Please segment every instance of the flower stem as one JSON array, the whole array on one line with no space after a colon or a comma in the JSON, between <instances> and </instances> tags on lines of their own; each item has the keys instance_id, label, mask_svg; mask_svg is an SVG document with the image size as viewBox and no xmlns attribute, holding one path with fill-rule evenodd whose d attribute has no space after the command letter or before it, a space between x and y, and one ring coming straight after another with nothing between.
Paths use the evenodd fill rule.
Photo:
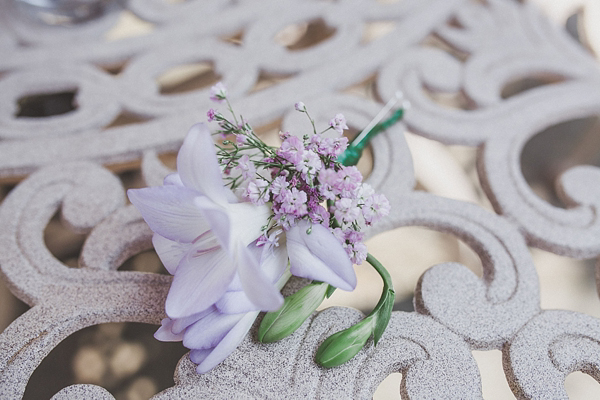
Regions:
<instances>
[{"instance_id":1,"label":"flower stem","mask_svg":"<svg viewBox=\"0 0 600 400\"><path fill-rule=\"evenodd\" d=\"M380 311L386 301L389 290L394 293L393 285L391 276L385 267L370 253L368 252L366 260L378 273L381 277L383 281L383 286L382 295L379 301L373 310L369 315L370 316Z\"/></svg>"},{"instance_id":2,"label":"flower stem","mask_svg":"<svg viewBox=\"0 0 600 400\"><path fill-rule=\"evenodd\" d=\"M364 149L368 144L377 134L393 125L403 118L404 114L404 108L400 108L393 113L391 117L380 123L375 123L382 118L401 97L401 94L397 94L396 97L392 98L374 119L349 145L345 152L340 155L338 159L339 162L346 166L356 165L360 158Z\"/></svg>"}]
</instances>

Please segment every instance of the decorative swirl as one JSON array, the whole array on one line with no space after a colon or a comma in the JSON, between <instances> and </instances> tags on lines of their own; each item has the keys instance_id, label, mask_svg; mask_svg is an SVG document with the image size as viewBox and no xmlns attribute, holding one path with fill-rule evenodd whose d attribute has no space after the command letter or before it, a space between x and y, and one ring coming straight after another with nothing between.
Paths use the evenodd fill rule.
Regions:
<instances>
[{"instance_id":1,"label":"decorative swirl","mask_svg":"<svg viewBox=\"0 0 600 400\"><path fill-rule=\"evenodd\" d=\"M481 257L483 268L483 278L479 279L463 265L455 263L439 264L426 271L419 280L415 293L415 307L418 312L429 315L462 337L477 349L498 349L511 337L534 315L539 312L539 291L537 275L524 240L517 230L503 219L476 206L423 193L414 193L408 196L392 200L392 210L388 219L390 228L419 225L456 235L468 244Z\"/></svg>"},{"instance_id":2,"label":"decorative swirl","mask_svg":"<svg viewBox=\"0 0 600 400\"><path fill-rule=\"evenodd\" d=\"M567 209L552 206L537 196L531 189L521 173L519 157L522 149L526 142L533 134L534 130L515 130L516 134L511 141L497 137L488 141L481 155L478 166L483 188L498 212L521 228L526 236L529 244L558 254L580 258L588 258L600 255L600 219L597 213L600 202L600 193L594 189L600 182L600 169L590 166L581 166L570 169L561 176L557 193L567 204ZM530 120L533 125L543 119L549 125L554 121L545 119L542 115L531 115ZM586 108L580 108L575 112L579 113ZM600 111L600 96L597 107Z\"/></svg>"},{"instance_id":3,"label":"decorative swirl","mask_svg":"<svg viewBox=\"0 0 600 400\"><path fill-rule=\"evenodd\" d=\"M509 384L514 394L519 398L539 398L568 399L564 386L564 380L569 373L579 371L589 374L598 381L600 380L600 320L583 314L566 311L551 310L542 312L525 325L503 350L503 363Z\"/></svg>"},{"instance_id":4,"label":"decorative swirl","mask_svg":"<svg viewBox=\"0 0 600 400\"><path fill-rule=\"evenodd\" d=\"M46 137L67 136L80 134L85 129L92 130L108 125L121 111L120 103L115 99L116 84L113 78L95 68L84 65L58 66L45 66L41 70L32 69L14 73L0 80L0 138L28 140L38 137ZM39 94L46 94L59 93L63 91L71 91L76 93L74 101L77 109L62 115L55 115L50 118L16 118L18 102L24 97Z\"/></svg>"},{"instance_id":5,"label":"decorative swirl","mask_svg":"<svg viewBox=\"0 0 600 400\"><path fill-rule=\"evenodd\" d=\"M0 398L18 398L22 396L29 377L45 356L62 340L75 331L87 326L105 322L133 321L158 324L164 313L163 306L171 279L165 276L135 272L113 272L117 262L133 252L136 240L139 247L149 247L149 235L146 227L138 223L128 230L124 217L134 220L140 216L133 215L130 208L118 209L124 202L124 194L120 181L105 169L89 163L74 163L48 167L34 174L11 192L0 208L0 243L3 250L0 254L0 267L13 292L33 307L9 326L0 336ZM97 224L82 255L85 265L92 268L72 269L67 267L53 257L43 243L43 232L47 222L63 204L63 219L71 226L81 231L87 231ZM107 254L114 258L106 261ZM133 237L122 235L131 232Z\"/></svg>"},{"instance_id":6,"label":"decorative swirl","mask_svg":"<svg viewBox=\"0 0 600 400\"><path fill-rule=\"evenodd\" d=\"M445 25L438 32L447 40L458 48L469 53L465 61L459 61L443 50L419 47L399 56L382 70L378 82L382 94L389 95L399 88L403 90L414 106L406 117L407 126L425 136L448 143L478 145L481 150L478 159L478 170L482 185L497 211L519 227L531 245L563 255L580 258L600 256L600 222L595 211L600 199L595 192L586 194L584 203L569 194L569 184L561 193L566 195L570 208L566 210L551 205L539 198L527 184L521 172L520 157L526 142L543 129L567 120L600 113L600 95L589 87L600 87L600 77L595 61L581 49L573 45L564 34L554 29L532 8L513 2L492 1L485 5L473 4L457 10L456 18L461 27ZM516 79L550 75L562 77L564 81L531 89L502 100L502 89ZM435 92L464 93L474 109L449 109L437 103L425 93L424 87ZM595 175L587 166L585 170L566 175L569 181L584 179L592 187L597 185Z\"/></svg>"},{"instance_id":7,"label":"decorative swirl","mask_svg":"<svg viewBox=\"0 0 600 400\"><path fill-rule=\"evenodd\" d=\"M0 212L0 242L4 251L0 254L0 267L16 295L31 305L37 303L51 291L63 286L71 279L84 279L85 274L82 270L71 269L59 262L47 249L43 240L43 232L49 220L63 203L65 207L61 216L67 224L79 231L88 231L124 203L124 194L120 181L106 170L88 163L71 164L49 167L34 174L12 191L3 203Z\"/></svg>"},{"instance_id":8,"label":"decorative swirl","mask_svg":"<svg viewBox=\"0 0 600 400\"><path fill-rule=\"evenodd\" d=\"M466 343L431 318L413 313L394 312L387 330L377 347L369 346L361 351L355 358L339 367L328 369L320 368L312 359L319 344L330 334L350 326L362 317L356 310L334 307L313 315L294 334L280 342L264 345L254 341L258 324L254 326L247 338L232 355L210 373L203 375L196 374L194 365L186 355L179 363L175 379L177 385L153 396L153 400L175 398L196 398L210 396L219 399L234 395L246 398L345 398L370 399L380 382L390 373L400 371L404 374L402 390L403 396L433 398L481 398L480 378L476 364ZM223 377L236 374L238 385L232 389L230 381ZM265 376L277 376L276 380L265 381ZM239 368L244 365L253 365L253 368Z\"/></svg>"},{"instance_id":9,"label":"decorative swirl","mask_svg":"<svg viewBox=\"0 0 600 400\"><path fill-rule=\"evenodd\" d=\"M116 211L97 226L87 238L81 253L79 261L81 267L103 270L115 270L125 261L132 256L141 252L152 248L151 238L153 233L147 225L136 208L130 205Z\"/></svg>"},{"instance_id":10,"label":"decorative swirl","mask_svg":"<svg viewBox=\"0 0 600 400\"><path fill-rule=\"evenodd\" d=\"M114 396L109 392L105 389L99 386L88 384L75 384L62 389L51 398L51 400L59 400L82 399L107 400L114 400Z\"/></svg>"}]
</instances>

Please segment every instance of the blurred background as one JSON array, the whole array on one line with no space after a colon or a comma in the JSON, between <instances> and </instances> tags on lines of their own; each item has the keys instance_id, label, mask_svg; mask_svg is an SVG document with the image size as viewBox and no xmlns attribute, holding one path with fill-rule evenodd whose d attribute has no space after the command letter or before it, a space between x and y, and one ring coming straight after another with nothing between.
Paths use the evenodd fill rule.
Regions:
<instances>
[{"instance_id":1,"label":"blurred background","mask_svg":"<svg viewBox=\"0 0 600 400\"><path fill-rule=\"evenodd\" d=\"M188 351L179 343L162 343L152 338L157 326L132 323L109 323L86 328L70 336L52 351L32 376L25 394L25 399L47 399L64 387L76 383L93 383L105 387L118 399L146 399L173 384L173 372L178 360ZM440 262L455 261L463 263L481 277L480 257L455 237L423 228L409 227L386 232L370 239L367 244L370 251L391 271L397 295L395 310L412 311L413 289L420 275L429 267ZM562 206L554 193L555 180L565 169L578 164L600 165L600 121L597 116L562 123L541 132L528 143L521 157L523 174L532 188L540 197L557 206ZM462 146L447 146L406 132L406 138L412 153L418 183L416 188L442 196L475 203L489 210L493 209L480 187L475 167L476 149ZM575 260L536 249L530 250L540 278L542 308L573 310L600 318L600 305L595 283L595 260ZM529 0L539 6L552 21L592 54L600 55L600 3L596 0ZM71 4L54 13L36 14L35 1L23 3L23 10L46 24L77 24L93 18L95 14L109 12L120 13L117 23L106 35L106 40L142 34L153 27L112 2L100 2L74 12ZM382 286L379 277L370 267L357 266L358 286L354 293L337 291L321 308L337 305L354 307L367 313L377 302ZM474 351L474 356L480 366L485 399L514 399L504 377L500 351ZM56 216L45 229L45 241L51 252L68 266L77 268L79 252L86 237L67 230ZM163 93L178 92L211 85L218 81L209 64L171 69L159 78ZM64 93L53 97L35 96L23 99L19 105L19 115L32 117L65 113L73 109L73 93ZM317 23L290 25L277 34L276 41L287 48L309 46L331 35L326 25ZM574 372L566 380L567 391L573 399L600 398L600 387L590 376ZM29 308L17 300L0 280L0 331ZM153 250L135 256L124 263L121 269L162 273L166 272ZM401 373L389 376L379 387L374 399L398 399ZM130 168L117 173L126 188L145 186L138 168ZM269 125L255 128L268 143L277 144L280 120ZM347 90L359 95L377 100L373 80L368 80ZM371 153L367 152L358 166L367 177L372 166ZM518 85L508 88L506 96L536 85L535 81L521 81ZM384 24L375 24L364 34L376 37L390 28ZM272 85L282 78L265 74L257 84L258 88ZM4 182L0 187L0 200L9 194L16 182ZM166 165L174 167L175 154L160 156Z\"/></svg>"}]
</instances>

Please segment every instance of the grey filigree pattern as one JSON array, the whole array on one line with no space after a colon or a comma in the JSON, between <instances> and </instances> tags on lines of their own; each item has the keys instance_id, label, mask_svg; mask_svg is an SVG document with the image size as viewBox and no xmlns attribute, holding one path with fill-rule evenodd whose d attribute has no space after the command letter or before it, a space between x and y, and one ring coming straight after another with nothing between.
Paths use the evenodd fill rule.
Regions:
<instances>
[{"instance_id":1,"label":"grey filigree pattern","mask_svg":"<svg viewBox=\"0 0 600 400\"><path fill-rule=\"evenodd\" d=\"M483 261L482 278L458 263L434 264L415 284L415 313L395 312L379 346L368 346L346 365L328 370L316 366L312 356L325 337L361 319L360 312L336 307L314 314L295 334L273 345L256 342L256 325L234 353L210 373L198 376L188 356L182 357L175 373L175 384L153 398L370 398L381 381L392 372L402 372L401 395L405 398L482 398L481 378L471 350L502 349L504 369L513 393L520 398L566 398L563 381L568 373L580 370L600 380L600 321L590 316L574 312L541 310L538 278L527 245L577 259L600 256L599 168L579 165L562 174L557 192L567 208L555 207L536 195L521 172L521 152L530 139L551 125L600 112L598 63L586 51L550 24L531 4L505 0L410 0L383 2L355 0L288 2L264 0L260 8L248 1L198 0L181 2L130 0L126 10L153 28L143 35L107 40L118 15L113 12L91 23L67 28L36 25L19 17L10 0L0 0L0 173L3 180L20 181L0 206L0 271L13 293L32 307L0 334L0 398L21 398L31 375L47 354L74 331L99 323L127 321L159 324L171 278L165 275L118 270L126 259L151 247L151 232L132 205L127 205L121 181L106 168L140 167L147 185L160 185L169 168L158 157L178 149L190 125L204 118L210 84L223 80L237 109L255 126L272 124L296 134L307 130L307 121L292 109L294 101L305 101L318 124L324 126L335 113L344 112L352 129L361 130L379 111L383 102L401 89L413 105L403 121L372 140L373 169L367 181L388 197L393 208L390 217L366 233L370 237L404 226L422 226L463 239ZM496 213L472 204L418 191L410 151L403 134L404 129L439 142L477 147L477 174ZM69 268L52 255L44 242L44 229L57 211L69 229L87 234L77 268ZM62 93L74 95L73 111L37 118L20 115L24 97ZM200 87L174 93L163 90L160 78L174 67L191 65L204 65L211 72ZM60 390L53 399L82 398L113 399L113 395L97 385L73 385ZM320 40L289 44L274 39L289 26L320 29ZM514 82L529 77L540 79L545 84L509 96L504 90ZM366 35L373 22L392 27L382 35ZM372 95L358 95L351 88L371 81ZM285 292L296 290L302 281L291 281ZM443 94L455 99L451 107L443 102ZM134 118L134 123L121 122L124 114Z\"/></svg>"}]
</instances>

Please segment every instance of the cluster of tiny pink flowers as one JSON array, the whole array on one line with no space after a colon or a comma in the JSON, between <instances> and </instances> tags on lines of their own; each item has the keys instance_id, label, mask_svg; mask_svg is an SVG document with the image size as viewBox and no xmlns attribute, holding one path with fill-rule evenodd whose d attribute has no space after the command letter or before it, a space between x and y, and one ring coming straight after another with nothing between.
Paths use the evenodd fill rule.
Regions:
<instances>
[{"instance_id":1,"label":"cluster of tiny pink flowers","mask_svg":"<svg viewBox=\"0 0 600 400\"><path fill-rule=\"evenodd\" d=\"M343 114L338 114L331 120L329 129L340 133L335 137L324 137L313 129L313 133L300 138L287 132L279 132L282 143L279 148L268 147L256 136L247 122L243 118L241 123L231 122L220 114L210 109L207 119L217 121L222 130L218 132L223 137L235 137L235 140L227 140L222 143L231 147L220 147L217 155L223 168L226 182L245 200L257 205L271 204L272 214L268 224L264 228L257 245L278 246L278 236L304 219L327 226L343 246L352 262L359 265L366 259L367 249L363 242L364 234L360 232L361 226L373 224L389 213L390 205L384 195L375 193L369 185L362 183L362 175L355 166L344 166L336 160L346 149L349 141L341 133L348 128ZM295 106L297 111L308 114L304 103L298 102ZM212 89L215 94L227 93L222 85ZM215 95L215 100L220 101L219 95Z\"/></svg>"}]
</instances>

